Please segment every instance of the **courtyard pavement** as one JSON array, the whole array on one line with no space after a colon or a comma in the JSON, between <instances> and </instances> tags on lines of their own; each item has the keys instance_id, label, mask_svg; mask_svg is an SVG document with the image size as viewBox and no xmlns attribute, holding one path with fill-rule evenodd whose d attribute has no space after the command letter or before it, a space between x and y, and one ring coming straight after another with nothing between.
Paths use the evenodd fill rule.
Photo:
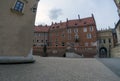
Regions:
<instances>
[{"instance_id":1,"label":"courtyard pavement","mask_svg":"<svg viewBox=\"0 0 120 81\"><path fill-rule=\"evenodd\" d=\"M0 65L0 81L120 81L120 77L101 61L97 59L87 58L63 58L47 57L43 57L35 56L33 57L37 60L36 61L35 63L27 64L14 64ZM120 63L120 60L119 61Z\"/></svg>"},{"instance_id":2,"label":"courtyard pavement","mask_svg":"<svg viewBox=\"0 0 120 81\"><path fill-rule=\"evenodd\" d=\"M102 59L97 59L100 61L112 71L120 77L120 58L107 58L109 59L104 58Z\"/></svg>"}]
</instances>

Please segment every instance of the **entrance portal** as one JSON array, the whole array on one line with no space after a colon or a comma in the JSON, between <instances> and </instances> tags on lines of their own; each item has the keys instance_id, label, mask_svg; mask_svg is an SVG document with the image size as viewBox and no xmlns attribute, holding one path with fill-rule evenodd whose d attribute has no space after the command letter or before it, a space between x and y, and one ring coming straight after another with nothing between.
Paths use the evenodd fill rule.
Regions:
<instances>
[{"instance_id":1,"label":"entrance portal","mask_svg":"<svg viewBox=\"0 0 120 81\"><path fill-rule=\"evenodd\" d=\"M99 50L99 57L102 58L106 58L107 56L107 49L105 47L101 47Z\"/></svg>"}]
</instances>

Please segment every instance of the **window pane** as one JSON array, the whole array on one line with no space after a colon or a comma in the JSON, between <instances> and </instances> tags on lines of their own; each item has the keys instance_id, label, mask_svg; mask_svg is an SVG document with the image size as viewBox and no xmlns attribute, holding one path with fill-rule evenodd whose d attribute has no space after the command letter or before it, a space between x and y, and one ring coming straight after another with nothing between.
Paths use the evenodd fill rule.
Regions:
<instances>
[{"instance_id":1,"label":"window pane","mask_svg":"<svg viewBox=\"0 0 120 81\"><path fill-rule=\"evenodd\" d=\"M20 1L17 1L15 5L14 10L21 12L22 12L24 5L24 3Z\"/></svg>"},{"instance_id":2,"label":"window pane","mask_svg":"<svg viewBox=\"0 0 120 81\"><path fill-rule=\"evenodd\" d=\"M82 29L84 30L82 31L87 32L87 28L86 27Z\"/></svg>"}]
</instances>

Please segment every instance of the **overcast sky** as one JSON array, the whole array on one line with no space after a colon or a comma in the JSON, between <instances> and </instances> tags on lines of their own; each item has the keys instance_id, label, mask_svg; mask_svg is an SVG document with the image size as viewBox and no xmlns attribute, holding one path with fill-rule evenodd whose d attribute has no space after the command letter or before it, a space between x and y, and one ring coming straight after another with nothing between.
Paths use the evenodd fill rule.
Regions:
<instances>
[{"instance_id":1,"label":"overcast sky","mask_svg":"<svg viewBox=\"0 0 120 81\"><path fill-rule=\"evenodd\" d=\"M78 14L79 14L81 18L90 17L93 12L96 22L97 28L99 29L104 28L104 29L109 27L114 28L114 23L118 23L117 22L119 18L117 13L117 9L115 4L113 0L40 0L39 4L38 5L37 13L36 18L35 25L39 25L43 24L43 25L47 24L50 25L52 21L54 22L58 22L59 24L60 20L65 21L66 21L66 18L70 19L69 20L73 19L77 19L78 18Z\"/></svg>"}]
</instances>

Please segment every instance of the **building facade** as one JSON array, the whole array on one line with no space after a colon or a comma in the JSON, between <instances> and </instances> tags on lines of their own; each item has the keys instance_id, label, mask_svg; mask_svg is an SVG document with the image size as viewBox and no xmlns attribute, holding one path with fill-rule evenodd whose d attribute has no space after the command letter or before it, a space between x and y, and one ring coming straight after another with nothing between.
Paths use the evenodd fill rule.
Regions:
<instances>
[{"instance_id":1,"label":"building facade","mask_svg":"<svg viewBox=\"0 0 120 81\"><path fill-rule=\"evenodd\" d=\"M117 40L117 42L115 47L111 50L112 52L111 56L112 54L112 57L117 57L118 58L119 57L120 59L120 18L115 26L116 34L117 38L116 36ZM120 0L114 0L115 3L117 7L118 11L119 19L120 17Z\"/></svg>"},{"instance_id":2,"label":"building facade","mask_svg":"<svg viewBox=\"0 0 120 81\"><path fill-rule=\"evenodd\" d=\"M33 29L35 18L38 0L37 1L35 0L2 0L0 3L0 11L1 9L0 16L0 63L9 63L26 62L31 62L33 61L32 52L32 47Z\"/></svg>"},{"instance_id":3,"label":"building facade","mask_svg":"<svg viewBox=\"0 0 120 81\"><path fill-rule=\"evenodd\" d=\"M64 53L61 54L65 54L66 48L67 50L68 45L72 45L74 49L77 54L82 55L85 57L94 57L97 53L97 32L96 25L93 14L92 17L82 18L81 20L78 16L78 19L70 20L67 19L66 22L59 21L61 22L57 23L52 23L49 30L49 42L48 40L49 46L53 50L53 53L59 53L62 48ZM53 48L54 48L56 49L54 49Z\"/></svg>"},{"instance_id":4,"label":"building facade","mask_svg":"<svg viewBox=\"0 0 120 81\"><path fill-rule=\"evenodd\" d=\"M41 26L43 25L34 27L34 37L33 44L34 42L33 46L41 46L41 47L45 45L48 46L49 45L48 42L48 32L50 27L46 25L47 26Z\"/></svg>"},{"instance_id":5,"label":"building facade","mask_svg":"<svg viewBox=\"0 0 120 81\"><path fill-rule=\"evenodd\" d=\"M115 27L116 32L117 36L117 44L120 45L120 20L119 20Z\"/></svg>"},{"instance_id":6,"label":"building facade","mask_svg":"<svg viewBox=\"0 0 120 81\"><path fill-rule=\"evenodd\" d=\"M117 7L117 11L120 18L120 0L114 0L115 3Z\"/></svg>"},{"instance_id":7,"label":"building facade","mask_svg":"<svg viewBox=\"0 0 120 81\"><path fill-rule=\"evenodd\" d=\"M98 52L99 55L97 55L101 58L111 57L111 50L114 46L114 42L113 33L113 29L108 29L104 30L99 30L98 33L98 38L99 44L98 42L98 47L99 51L98 49L99 54Z\"/></svg>"}]
</instances>

